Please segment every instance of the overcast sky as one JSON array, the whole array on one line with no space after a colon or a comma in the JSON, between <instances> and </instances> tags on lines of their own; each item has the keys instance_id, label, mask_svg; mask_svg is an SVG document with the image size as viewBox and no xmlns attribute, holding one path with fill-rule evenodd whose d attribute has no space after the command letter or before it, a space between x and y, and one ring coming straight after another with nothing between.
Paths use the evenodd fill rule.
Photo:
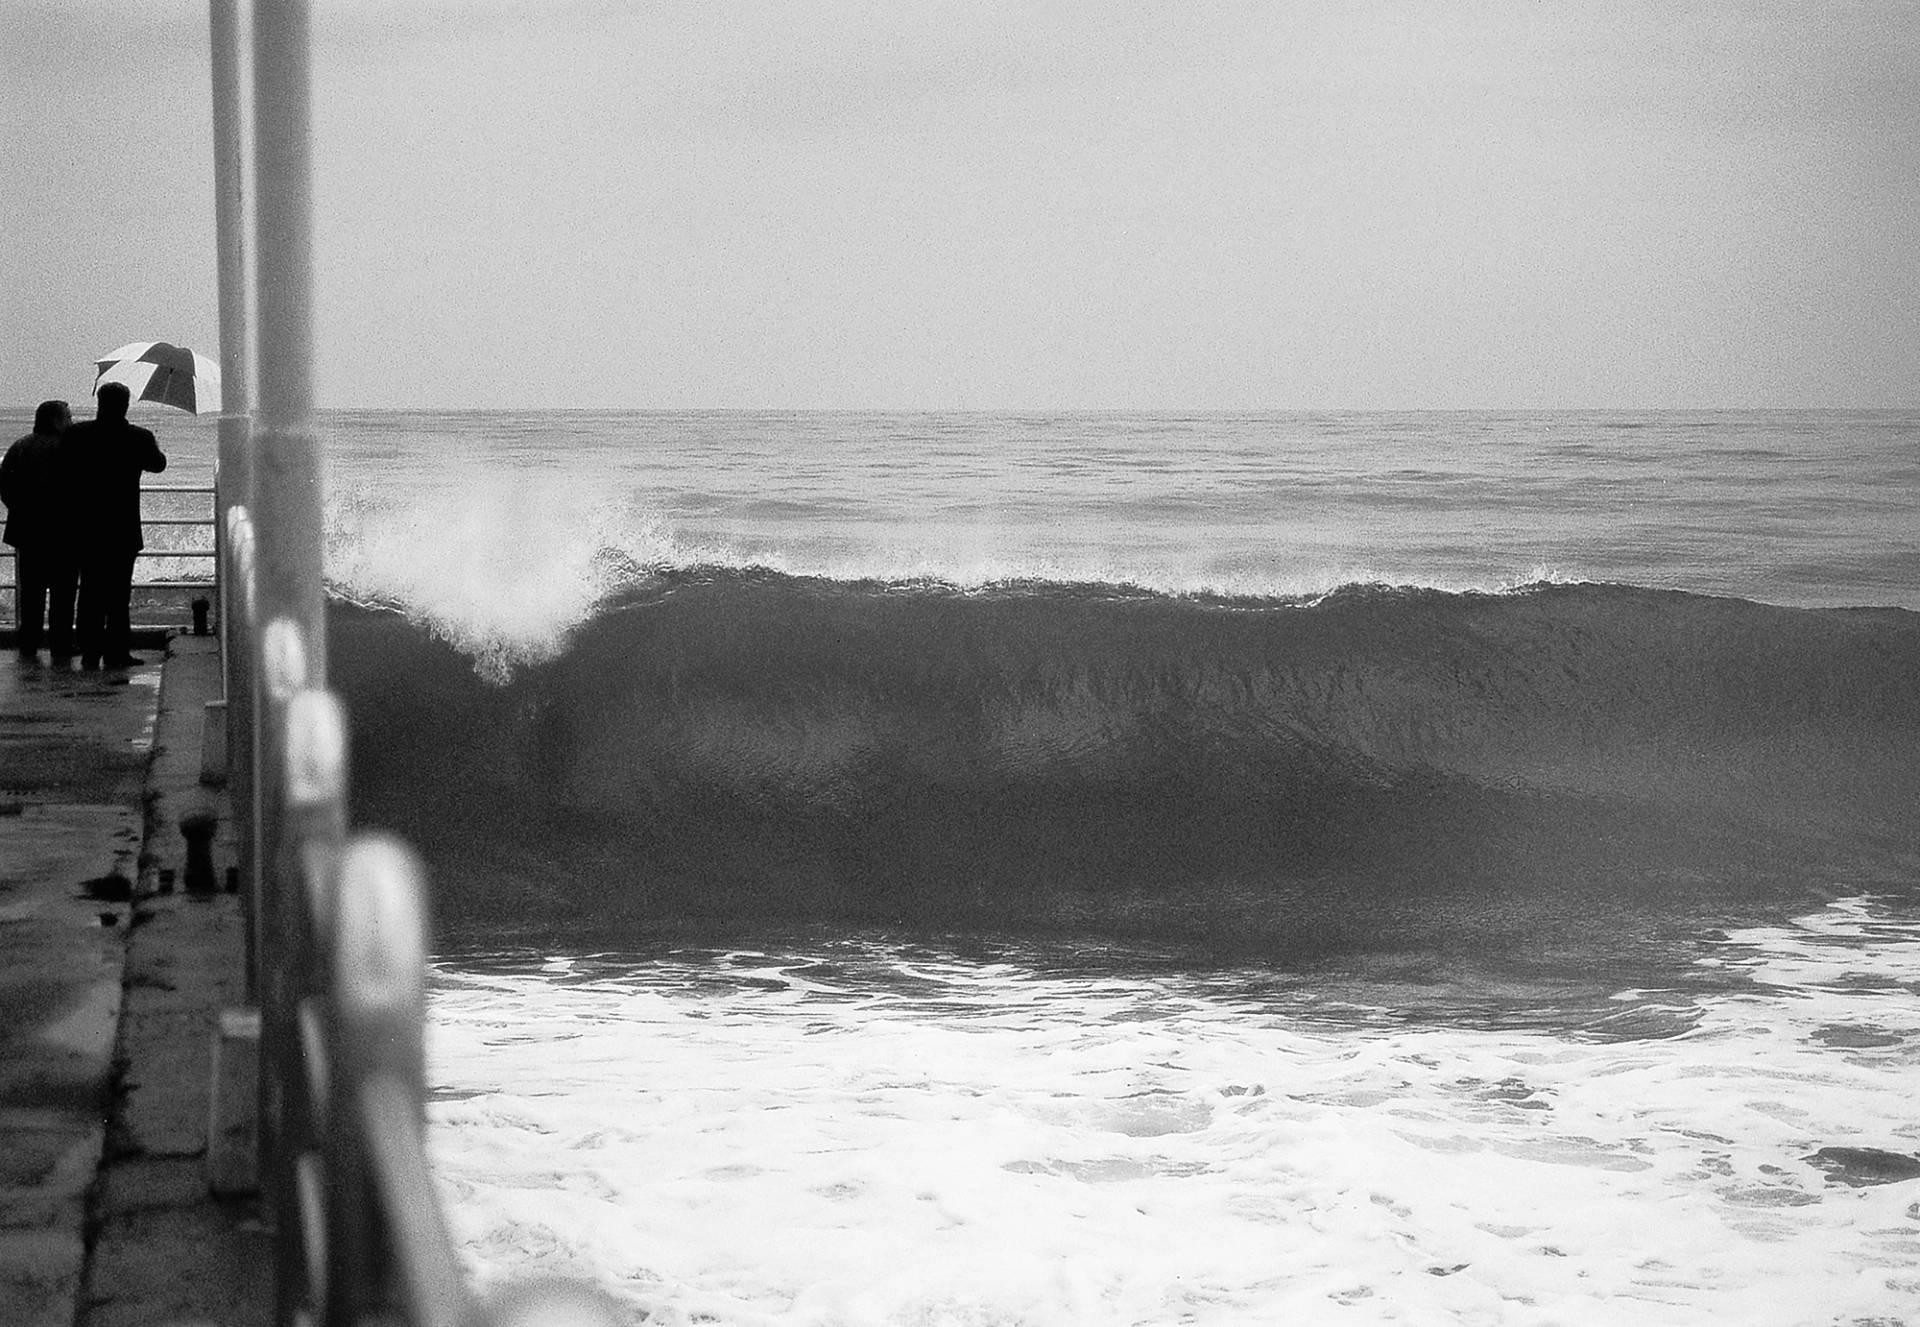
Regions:
<instances>
[{"instance_id":1,"label":"overcast sky","mask_svg":"<svg viewBox=\"0 0 1920 1327\"><path fill-rule=\"evenodd\" d=\"M1920 4L1567 0L1165 0L656 0L652 3L322 1L314 7L318 393L322 406L1185 408L1863 406L1920 404ZM86 397L93 356L133 339L217 347L206 5L186 0L10 0L0 63L0 400Z\"/></svg>"}]
</instances>

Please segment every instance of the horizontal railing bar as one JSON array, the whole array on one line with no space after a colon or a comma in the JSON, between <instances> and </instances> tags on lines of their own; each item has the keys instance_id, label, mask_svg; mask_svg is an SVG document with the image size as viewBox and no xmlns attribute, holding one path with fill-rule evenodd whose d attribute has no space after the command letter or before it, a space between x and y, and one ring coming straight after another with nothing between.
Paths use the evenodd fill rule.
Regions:
<instances>
[{"instance_id":1,"label":"horizontal railing bar","mask_svg":"<svg viewBox=\"0 0 1920 1327\"><path fill-rule=\"evenodd\" d=\"M220 557L213 549L140 549L133 557ZM13 557L13 549L6 549L0 557Z\"/></svg>"},{"instance_id":2,"label":"horizontal railing bar","mask_svg":"<svg viewBox=\"0 0 1920 1327\"><path fill-rule=\"evenodd\" d=\"M212 485L156 484L146 484L142 486L142 493L164 493L213 495L218 490Z\"/></svg>"}]
</instances>

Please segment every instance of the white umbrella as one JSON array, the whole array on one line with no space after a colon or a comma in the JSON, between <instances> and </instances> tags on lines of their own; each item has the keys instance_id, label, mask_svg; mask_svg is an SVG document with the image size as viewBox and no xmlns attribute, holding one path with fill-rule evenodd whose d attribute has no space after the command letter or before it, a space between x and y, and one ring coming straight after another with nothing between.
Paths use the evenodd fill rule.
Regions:
<instances>
[{"instance_id":1,"label":"white umbrella","mask_svg":"<svg viewBox=\"0 0 1920 1327\"><path fill-rule=\"evenodd\" d=\"M134 400L152 401L198 414L221 410L220 374L216 363L203 354L164 342L136 342L125 345L96 361L98 368L94 389L95 395L103 383L116 382L126 384Z\"/></svg>"}]
</instances>

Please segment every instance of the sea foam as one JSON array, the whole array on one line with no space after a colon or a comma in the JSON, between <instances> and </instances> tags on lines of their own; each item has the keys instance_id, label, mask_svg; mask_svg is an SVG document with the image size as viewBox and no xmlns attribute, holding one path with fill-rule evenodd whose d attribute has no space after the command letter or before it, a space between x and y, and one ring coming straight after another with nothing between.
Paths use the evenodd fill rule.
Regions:
<instances>
[{"instance_id":1,"label":"sea foam","mask_svg":"<svg viewBox=\"0 0 1920 1327\"><path fill-rule=\"evenodd\" d=\"M1795 1324L1884 1317L1919 1291L1920 1212L1911 1183L1846 1188L1811 1163L1816 1149L1841 1143L1920 1151L1907 1088L1920 1055L1920 998L1910 980L1858 985L1857 973L1909 974L1920 960L1916 921L1864 898L1792 922L1733 934L1702 957L1752 976L1750 991L1699 997L1684 1031L1651 1039L1613 1039L1605 1022L1529 1031L1421 1014L1417 986L1384 1007L1328 999L1337 982L1281 987L1242 975L1061 974L994 957L965 960L856 940L785 950L563 958L540 971L443 964L433 994L433 1153L468 1261L485 1283L540 1270L593 1275L649 1321L813 1324L1410 1321ZM1873 1047L1840 1047L1825 1030L1866 1021L1885 1035ZM1617 1006L1671 1004L1677 993L1621 991Z\"/></svg>"}]
</instances>

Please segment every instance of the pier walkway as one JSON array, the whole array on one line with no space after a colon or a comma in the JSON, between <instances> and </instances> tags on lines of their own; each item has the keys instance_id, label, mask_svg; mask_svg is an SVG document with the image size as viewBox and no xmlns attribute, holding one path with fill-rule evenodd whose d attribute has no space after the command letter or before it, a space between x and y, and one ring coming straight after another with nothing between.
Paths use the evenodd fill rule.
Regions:
<instances>
[{"instance_id":1,"label":"pier walkway","mask_svg":"<svg viewBox=\"0 0 1920 1327\"><path fill-rule=\"evenodd\" d=\"M272 1257L252 1200L211 1197L207 1163L213 1045L220 1010L244 1002L244 935L238 896L224 891L234 852L224 788L201 782L204 703L221 697L219 648L210 636L142 640L150 662L129 672L81 672L23 663L10 647L0 652L0 1322L12 1327L133 1327L150 1324L249 1327L272 1318ZM218 816L211 893L203 869L190 880L181 816L203 809Z\"/></svg>"},{"instance_id":2,"label":"pier walkway","mask_svg":"<svg viewBox=\"0 0 1920 1327\"><path fill-rule=\"evenodd\" d=\"M158 518L212 528L214 569L196 618L218 617L220 637L173 636L160 662L124 674L68 672L0 655L0 1327L614 1327L622 1315L603 1290L575 1281L530 1281L476 1294L448 1226L426 1153L427 888L417 857L392 835L349 831L346 711L327 685L321 440L313 424L310 0L213 1L209 8L223 405L212 517ZM214 809L221 836L189 852L181 820ZM217 741L203 742L206 717L224 716Z\"/></svg>"}]
</instances>

